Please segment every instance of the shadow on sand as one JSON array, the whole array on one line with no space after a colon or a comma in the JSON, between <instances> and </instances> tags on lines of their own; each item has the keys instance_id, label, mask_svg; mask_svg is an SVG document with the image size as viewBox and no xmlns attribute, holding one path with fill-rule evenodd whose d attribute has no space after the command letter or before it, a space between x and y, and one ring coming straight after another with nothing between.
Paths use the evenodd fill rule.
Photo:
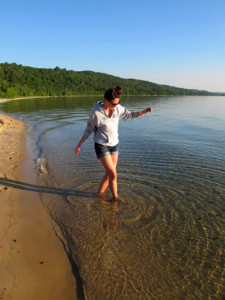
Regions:
<instances>
[{"instance_id":1,"label":"shadow on sand","mask_svg":"<svg viewBox=\"0 0 225 300\"><path fill-rule=\"evenodd\" d=\"M36 192L41 193L46 193L58 195L69 196L89 197L91 198L97 196L93 193L80 191L72 189L64 189L46 186L41 186L27 183L0 177L0 184L5 186L23 190Z\"/></svg>"},{"instance_id":2,"label":"shadow on sand","mask_svg":"<svg viewBox=\"0 0 225 300\"><path fill-rule=\"evenodd\" d=\"M36 185L18 181L0 177L0 185L2 185L6 187L11 187L17 189L28 191L31 191L41 193L46 193L56 195L70 196L89 197L97 196L93 193L84 192L70 189L62 189L53 187L43 186ZM77 285L76 290L76 295L78 300L84 300L85 298L84 294L83 281L80 275L79 270L76 264L69 253L66 250L65 245L64 248L66 252L71 265L73 274L74 274Z\"/></svg>"}]
</instances>

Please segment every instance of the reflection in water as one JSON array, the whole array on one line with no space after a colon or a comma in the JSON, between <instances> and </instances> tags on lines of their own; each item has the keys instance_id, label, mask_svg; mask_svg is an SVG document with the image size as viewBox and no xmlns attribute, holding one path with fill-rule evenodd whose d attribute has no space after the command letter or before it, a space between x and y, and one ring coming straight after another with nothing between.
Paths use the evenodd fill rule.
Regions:
<instances>
[{"instance_id":1,"label":"reflection in water","mask_svg":"<svg viewBox=\"0 0 225 300\"><path fill-rule=\"evenodd\" d=\"M118 168L118 186L121 198L128 200L128 205L100 200L96 195L99 182L104 172L95 155L91 138L84 145L78 158L74 156L74 148L86 125L85 122L95 102L102 99L90 98L50 99L41 99L36 102L10 102L5 104L2 109L26 120L33 127L28 136L37 143L39 162L43 162L39 168L38 188L43 187L40 191L43 204L54 221L55 229L62 240L71 259L76 264L81 279L86 299L224 299L225 281L225 190L224 186L225 172L224 150L225 146L225 97L166 97L162 98L140 97L123 97L121 100L126 107L132 110L140 110L147 106L153 106L154 114L131 122L120 122L120 152ZM23 187L34 188L21 183L7 183Z\"/></svg>"},{"instance_id":2,"label":"reflection in water","mask_svg":"<svg viewBox=\"0 0 225 300\"><path fill-rule=\"evenodd\" d=\"M101 209L103 217L102 226L106 233L107 234L109 234L117 230L117 216L118 206L118 202L113 201L112 203L107 202L103 200L101 200L101 204L99 206L100 210Z\"/></svg>"}]
</instances>

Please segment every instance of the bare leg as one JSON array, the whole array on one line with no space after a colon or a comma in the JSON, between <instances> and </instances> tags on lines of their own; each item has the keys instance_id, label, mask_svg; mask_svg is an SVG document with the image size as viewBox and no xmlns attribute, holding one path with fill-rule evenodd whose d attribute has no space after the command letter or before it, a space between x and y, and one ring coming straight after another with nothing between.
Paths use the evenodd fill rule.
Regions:
<instances>
[{"instance_id":1,"label":"bare leg","mask_svg":"<svg viewBox=\"0 0 225 300\"><path fill-rule=\"evenodd\" d=\"M100 160L105 169L105 173L106 172L101 181L99 187L98 194L101 195L103 194L108 186L110 187L110 190L113 196L114 197L118 197L117 192L117 177L116 168L118 160L118 155L106 155L108 156L101 157Z\"/></svg>"},{"instance_id":2,"label":"bare leg","mask_svg":"<svg viewBox=\"0 0 225 300\"><path fill-rule=\"evenodd\" d=\"M101 181L100 184L98 192L98 194L102 199L107 200L108 200L106 195L104 193L108 185L115 201L125 203L127 204L127 201L123 200L122 199L118 197L117 186L117 177L116 168L118 160L118 155L109 155L101 158L100 159L101 162L105 169L105 173L106 172Z\"/></svg>"},{"instance_id":3,"label":"bare leg","mask_svg":"<svg viewBox=\"0 0 225 300\"><path fill-rule=\"evenodd\" d=\"M109 184L109 176L106 174L105 174L102 179L99 186L98 193L100 195L102 195L105 191L107 188Z\"/></svg>"}]
</instances>

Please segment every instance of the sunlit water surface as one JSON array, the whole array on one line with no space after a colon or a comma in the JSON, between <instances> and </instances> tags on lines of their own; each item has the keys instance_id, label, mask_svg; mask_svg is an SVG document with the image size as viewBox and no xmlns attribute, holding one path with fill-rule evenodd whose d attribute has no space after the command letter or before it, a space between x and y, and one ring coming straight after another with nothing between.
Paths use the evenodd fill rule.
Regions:
<instances>
[{"instance_id":1,"label":"sunlit water surface","mask_svg":"<svg viewBox=\"0 0 225 300\"><path fill-rule=\"evenodd\" d=\"M42 201L55 223L55 228L63 241L69 255L79 271L81 279L79 284L87 299L225 299L225 187L225 97L123 97L121 103L129 109L138 111L148 106L153 107L153 113L134 120L120 123L120 151L118 169L118 186L120 196L128 201L128 205L101 201L95 196L99 182L104 172L94 153L93 137L89 138L82 147L80 156L75 158L74 149L86 126L86 121L94 103L102 99L94 97L39 99L7 102L0 109L26 121L30 127L28 136L37 146L35 162L38 174L38 184L46 187L41 195Z\"/></svg>"}]
</instances>

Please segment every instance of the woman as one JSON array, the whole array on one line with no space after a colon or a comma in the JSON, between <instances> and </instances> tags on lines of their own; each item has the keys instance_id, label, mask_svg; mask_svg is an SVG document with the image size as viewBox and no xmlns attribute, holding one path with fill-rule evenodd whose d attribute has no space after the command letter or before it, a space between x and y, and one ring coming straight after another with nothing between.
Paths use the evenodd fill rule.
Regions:
<instances>
[{"instance_id":1,"label":"woman","mask_svg":"<svg viewBox=\"0 0 225 300\"><path fill-rule=\"evenodd\" d=\"M119 142L118 135L118 124L120 119L128 120L139 117L144 114L152 112L152 108L147 108L140 112L131 112L119 104L123 89L121 86L117 86L106 91L104 97L104 102L98 102L91 113L87 123L87 127L80 141L75 149L75 154L79 155L81 146L85 140L89 137L92 132L94 132L95 149L97 157L100 161L105 169L105 173L99 185L98 194L102 199L106 200L106 197L104 193L107 187L109 186L111 192L114 200L125 203L127 202L118 197L117 184L117 173L116 169L118 160L118 146Z\"/></svg>"}]
</instances>

